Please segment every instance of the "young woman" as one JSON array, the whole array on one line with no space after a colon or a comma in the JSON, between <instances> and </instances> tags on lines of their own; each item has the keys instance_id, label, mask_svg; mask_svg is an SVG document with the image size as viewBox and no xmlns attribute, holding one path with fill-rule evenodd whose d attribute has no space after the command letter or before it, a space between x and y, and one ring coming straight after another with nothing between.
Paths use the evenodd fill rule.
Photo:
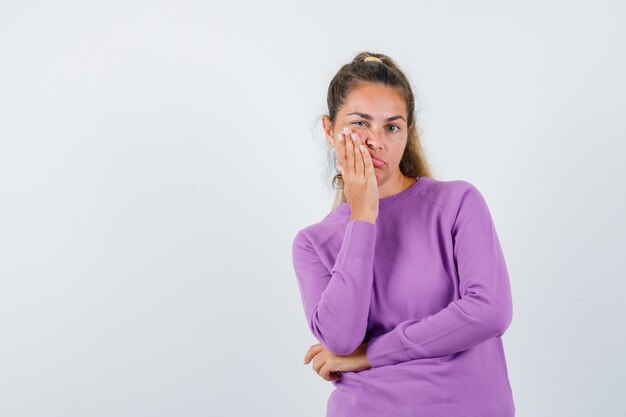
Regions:
<instances>
[{"instance_id":1,"label":"young woman","mask_svg":"<svg viewBox=\"0 0 626 417\"><path fill-rule=\"evenodd\" d=\"M395 62L384 54L361 53L341 68L330 83L327 100L329 113L322 118L328 145L333 148L338 172L333 180L340 184L333 209L320 221L298 231L293 242L293 262L308 326L319 343L312 346L305 355L304 364L312 362L315 373L336 386L327 403L327 417L436 417L511 417L515 410L501 337L512 321L512 299L507 267L486 201L475 186L464 180L441 181L433 178L421 146L415 122L413 89Z\"/></svg>"}]
</instances>

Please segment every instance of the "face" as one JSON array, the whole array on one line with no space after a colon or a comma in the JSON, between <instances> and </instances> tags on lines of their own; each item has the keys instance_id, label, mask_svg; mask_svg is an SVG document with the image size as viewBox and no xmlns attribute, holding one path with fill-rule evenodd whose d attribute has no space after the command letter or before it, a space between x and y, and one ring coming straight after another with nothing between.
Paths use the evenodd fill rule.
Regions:
<instances>
[{"instance_id":1,"label":"face","mask_svg":"<svg viewBox=\"0 0 626 417\"><path fill-rule=\"evenodd\" d=\"M374 170L379 184L395 176L402 175L399 168L399 164L405 148L408 136L407 114L405 101L401 91L376 83L367 83L356 88L348 96L344 104L337 113L335 125L331 126L329 116L324 116L323 121L328 145L334 148L337 136L346 127L358 134L363 143L365 143L371 156L382 162L379 166L374 165Z\"/></svg>"}]
</instances>

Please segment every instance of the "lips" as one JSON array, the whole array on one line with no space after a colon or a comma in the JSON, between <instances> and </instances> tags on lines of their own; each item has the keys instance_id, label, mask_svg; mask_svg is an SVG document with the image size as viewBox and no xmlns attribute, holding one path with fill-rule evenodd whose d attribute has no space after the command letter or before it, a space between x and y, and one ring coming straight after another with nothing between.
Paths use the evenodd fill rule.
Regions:
<instances>
[{"instance_id":1,"label":"lips","mask_svg":"<svg viewBox=\"0 0 626 417\"><path fill-rule=\"evenodd\" d=\"M384 166L384 162L382 160L378 159L370 154L371 159L374 166L380 168Z\"/></svg>"}]
</instances>

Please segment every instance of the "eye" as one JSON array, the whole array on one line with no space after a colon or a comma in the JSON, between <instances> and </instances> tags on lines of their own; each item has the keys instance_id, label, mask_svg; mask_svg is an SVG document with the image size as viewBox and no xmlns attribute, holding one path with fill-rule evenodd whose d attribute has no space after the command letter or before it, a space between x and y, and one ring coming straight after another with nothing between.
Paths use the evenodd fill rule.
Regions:
<instances>
[{"instance_id":1,"label":"eye","mask_svg":"<svg viewBox=\"0 0 626 417\"><path fill-rule=\"evenodd\" d=\"M389 125L389 127L394 128L396 128L396 130L390 130L391 132L396 133L400 131L400 127L396 125ZM366 122L362 121L355 121L357 122L353 122L352 124L362 126L358 124L360 123L364 123L366 126Z\"/></svg>"}]
</instances>

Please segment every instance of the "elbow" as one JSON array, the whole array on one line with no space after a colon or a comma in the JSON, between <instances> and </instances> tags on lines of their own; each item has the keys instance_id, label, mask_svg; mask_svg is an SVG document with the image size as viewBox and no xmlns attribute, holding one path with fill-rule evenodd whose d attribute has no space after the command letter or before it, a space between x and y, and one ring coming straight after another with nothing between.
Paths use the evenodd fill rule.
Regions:
<instances>
[{"instance_id":1,"label":"elbow","mask_svg":"<svg viewBox=\"0 0 626 417\"><path fill-rule=\"evenodd\" d=\"M509 291L507 295L502 299L501 306L499 310L499 314L498 327L496 330L498 331L497 336L503 335L508 328L512 322L513 316L513 312L512 297Z\"/></svg>"},{"instance_id":2,"label":"elbow","mask_svg":"<svg viewBox=\"0 0 626 417\"><path fill-rule=\"evenodd\" d=\"M323 328L318 321L314 319L311 323L310 327L313 334L318 341L330 352L336 355L345 356L352 354L363 342L365 334L365 326L356 326L352 328L343 328L337 327L337 323L333 323L333 327L327 327ZM354 330L363 327L362 331Z\"/></svg>"},{"instance_id":3,"label":"elbow","mask_svg":"<svg viewBox=\"0 0 626 417\"><path fill-rule=\"evenodd\" d=\"M352 354L359 346L362 342L357 343L343 344L336 344L330 343L327 341L323 341L325 342L320 342L328 351L335 355L342 356L348 356Z\"/></svg>"},{"instance_id":4,"label":"elbow","mask_svg":"<svg viewBox=\"0 0 626 417\"><path fill-rule=\"evenodd\" d=\"M477 326L481 328L481 332L486 336L500 336L507 330L511 323L513 318L512 301L510 294L489 295L473 291L466 291L468 302L474 307L465 311L470 315L473 316L473 320ZM473 309L474 314L470 314Z\"/></svg>"},{"instance_id":5,"label":"elbow","mask_svg":"<svg viewBox=\"0 0 626 417\"><path fill-rule=\"evenodd\" d=\"M512 307L510 302L508 303L502 303L496 308L488 309L483 321L484 325L493 336L499 336L503 335L510 325L512 321Z\"/></svg>"},{"instance_id":6,"label":"elbow","mask_svg":"<svg viewBox=\"0 0 626 417\"><path fill-rule=\"evenodd\" d=\"M331 339L320 342L328 351L335 355L343 356L347 356L352 354L360 345L363 341L353 341L355 340L348 341L344 341L330 340Z\"/></svg>"}]
</instances>

